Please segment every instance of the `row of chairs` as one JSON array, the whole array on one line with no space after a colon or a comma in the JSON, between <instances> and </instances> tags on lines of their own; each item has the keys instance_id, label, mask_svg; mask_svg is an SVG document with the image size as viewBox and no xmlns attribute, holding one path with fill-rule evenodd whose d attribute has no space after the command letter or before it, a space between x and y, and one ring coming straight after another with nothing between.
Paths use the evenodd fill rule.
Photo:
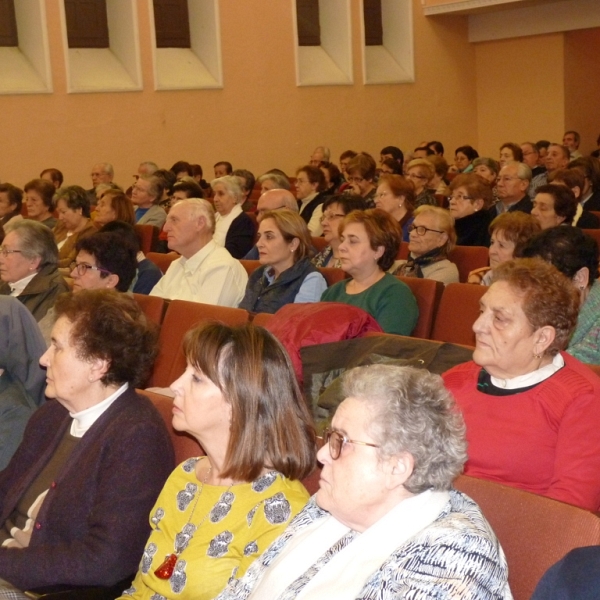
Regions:
<instances>
[{"instance_id":1,"label":"row of chairs","mask_svg":"<svg viewBox=\"0 0 600 600\"><path fill-rule=\"evenodd\" d=\"M600 544L600 519L591 512L541 496L484 480L461 475L454 482L455 487L476 501L494 530L505 552L509 569L509 582L514 600L529 600L538 581L546 570L573 548ZM181 463L189 457L205 454L195 438L176 432L172 428L172 399L152 392L140 391L151 400L160 412L171 435L177 462ZM318 466L312 475L303 481L310 494L317 492L320 471Z\"/></svg>"},{"instance_id":2,"label":"row of chairs","mask_svg":"<svg viewBox=\"0 0 600 600\"><path fill-rule=\"evenodd\" d=\"M398 277L408 285L416 298L419 309L419 319L412 334L413 337L460 344L470 346L474 346L474 335L471 328L479 313L479 301L487 288L483 286L461 283L445 285L439 282L427 279ZM151 253L147 255L164 273L172 261L179 256L175 253L164 254ZM319 269L329 286L345 279L347 275L342 269L326 268ZM259 261L249 261L241 260L249 275L260 266ZM257 315L255 322L265 325L271 315Z\"/></svg>"}]
</instances>

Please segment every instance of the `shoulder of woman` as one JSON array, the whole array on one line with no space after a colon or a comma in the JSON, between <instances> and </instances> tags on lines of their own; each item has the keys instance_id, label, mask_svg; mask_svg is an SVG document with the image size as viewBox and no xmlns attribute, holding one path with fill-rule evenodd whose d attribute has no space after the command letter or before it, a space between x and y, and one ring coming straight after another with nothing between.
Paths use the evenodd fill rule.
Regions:
<instances>
[{"instance_id":1,"label":"shoulder of woman","mask_svg":"<svg viewBox=\"0 0 600 600\"><path fill-rule=\"evenodd\" d=\"M452 367L441 375L447 388L448 387L454 385L459 385L465 382L465 381L476 380L479 374L481 367L473 361L469 361Z\"/></svg>"}]
</instances>

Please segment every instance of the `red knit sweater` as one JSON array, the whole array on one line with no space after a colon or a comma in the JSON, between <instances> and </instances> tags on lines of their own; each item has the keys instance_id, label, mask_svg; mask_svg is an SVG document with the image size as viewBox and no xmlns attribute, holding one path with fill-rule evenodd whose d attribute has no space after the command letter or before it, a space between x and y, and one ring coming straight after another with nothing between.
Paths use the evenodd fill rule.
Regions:
<instances>
[{"instance_id":1,"label":"red knit sweater","mask_svg":"<svg viewBox=\"0 0 600 600\"><path fill-rule=\"evenodd\" d=\"M465 469L465 474L494 481L546 496L594 511L600 508L600 379L587 367L564 352L565 366L549 378L528 391L508 396L493 396L477 391L477 381L481 368L472 361L458 366L446 372L443 376L446 386L453 394L462 411L467 426L468 460Z\"/></svg>"}]
</instances>

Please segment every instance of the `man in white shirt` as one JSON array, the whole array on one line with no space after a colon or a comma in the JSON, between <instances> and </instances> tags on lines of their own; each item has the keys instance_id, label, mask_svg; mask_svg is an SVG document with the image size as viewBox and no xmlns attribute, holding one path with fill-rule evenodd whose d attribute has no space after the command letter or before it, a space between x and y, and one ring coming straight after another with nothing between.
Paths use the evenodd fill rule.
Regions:
<instances>
[{"instance_id":1,"label":"man in white shirt","mask_svg":"<svg viewBox=\"0 0 600 600\"><path fill-rule=\"evenodd\" d=\"M168 237L168 247L183 256L172 263L164 276L151 291L151 295L158 296L169 299L178 299L231 307L236 307L243 298L248 278L247 272L238 260L234 259L226 249L218 246L212 239L215 225L214 208L205 200L193 198L177 202L170 210L164 229Z\"/></svg>"}]
</instances>

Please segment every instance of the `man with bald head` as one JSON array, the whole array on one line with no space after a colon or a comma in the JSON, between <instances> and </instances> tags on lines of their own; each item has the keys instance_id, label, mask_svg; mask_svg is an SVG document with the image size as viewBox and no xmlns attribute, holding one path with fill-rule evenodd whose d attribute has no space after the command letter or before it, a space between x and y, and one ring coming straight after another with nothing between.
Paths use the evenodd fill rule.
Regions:
<instances>
[{"instance_id":1,"label":"man with bald head","mask_svg":"<svg viewBox=\"0 0 600 600\"><path fill-rule=\"evenodd\" d=\"M272 189L263 193L260 197L257 204L256 218L259 224L262 219L262 217L266 212L285 208L297 212L299 210L297 201L295 197L289 190L281 189ZM258 260L259 256L256 244L244 257L245 260Z\"/></svg>"},{"instance_id":2,"label":"man with bald head","mask_svg":"<svg viewBox=\"0 0 600 600\"><path fill-rule=\"evenodd\" d=\"M217 245L213 240L215 221L214 209L207 200L191 198L177 202L171 209L164 226L164 231L167 235L169 248L181 254L180 258L171 263L166 273L149 294L169 299L177 299L235 308L243 298L248 278L247 272L238 260L234 259L225 248Z\"/></svg>"}]
</instances>

